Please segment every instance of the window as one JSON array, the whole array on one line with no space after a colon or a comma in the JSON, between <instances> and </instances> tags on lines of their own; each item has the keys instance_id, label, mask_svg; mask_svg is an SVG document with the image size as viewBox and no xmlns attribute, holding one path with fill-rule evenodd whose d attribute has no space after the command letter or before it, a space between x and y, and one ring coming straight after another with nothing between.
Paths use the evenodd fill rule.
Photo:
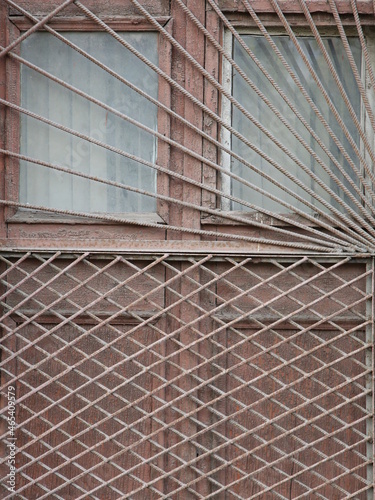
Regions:
<instances>
[{"instance_id":1,"label":"window","mask_svg":"<svg viewBox=\"0 0 375 500\"><path fill-rule=\"evenodd\" d=\"M234 60L290 125L337 178L342 187L333 180L311 154L280 120L263 100L251 88L235 69L230 70L230 84L233 97L291 153L336 194L354 210L358 210L345 192L345 187L358 201L359 195L340 170L339 165L359 189L358 178L336 142L340 143L358 170L362 167L354 148L350 144L340 124L335 117L325 98L290 38L276 33L272 38L276 45L331 129L330 134L299 89L265 37L246 33L241 35L247 47L251 50L319 138L320 144L302 123L238 41L227 34L227 40ZM233 157L225 166L230 171L283 201L306 213L312 213L314 208L327 211L322 204L277 169L271 162L274 161L335 208L343 210L335 199L312 179L288 154L283 151L237 108L233 104L229 110L232 127L263 153L264 157L233 135L224 137L234 153L253 165L259 172L252 170ZM318 76L351 136L359 151L361 144L359 133L315 38L308 35L299 35L298 40L304 53ZM360 123L362 118L360 93L341 40L338 36L323 36L324 45ZM234 196L276 213L290 212L286 207L238 181L223 178L223 188ZM349 37L350 47L360 75L362 62L360 42L357 38ZM246 206L232 201L222 208L228 210L249 210ZM287 189L289 193L263 177L262 172ZM310 203L310 208L292 196L291 192ZM327 151L331 153L336 162L329 158Z\"/></svg>"},{"instance_id":2,"label":"window","mask_svg":"<svg viewBox=\"0 0 375 500\"><path fill-rule=\"evenodd\" d=\"M34 113L107 145L155 164L157 156L157 141L154 136L26 66L21 66L21 105ZM153 130L157 130L158 114L157 106L131 89L126 85L51 34L37 31L22 42L21 54L23 58L96 99ZM115 152L22 114L20 149L24 155L90 175L138 188L154 193L157 188L156 170ZM20 202L41 205L56 209L96 213L156 212L155 198L23 161L20 166ZM150 68L106 32L68 32L63 35L70 41L153 98L158 99L158 75ZM158 35L154 32L121 32L120 36L154 64L158 66Z\"/></svg>"}]
</instances>

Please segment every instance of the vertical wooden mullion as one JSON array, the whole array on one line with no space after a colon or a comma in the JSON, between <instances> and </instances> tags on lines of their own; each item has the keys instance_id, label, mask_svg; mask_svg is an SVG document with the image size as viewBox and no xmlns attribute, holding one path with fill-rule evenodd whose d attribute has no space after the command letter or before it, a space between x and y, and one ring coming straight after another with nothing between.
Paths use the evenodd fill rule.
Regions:
<instances>
[{"instance_id":1,"label":"vertical wooden mullion","mask_svg":"<svg viewBox=\"0 0 375 500\"><path fill-rule=\"evenodd\" d=\"M215 78L219 81L220 69L220 55L211 42L205 39L204 67ZM220 19L206 0L205 26L218 43L222 38ZM219 115L219 92L205 79L204 84L204 104L215 113ZM218 184L218 172L204 164L202 170L202 183L211 188L216 188ZM203 121L203 131L214 139L218 140L218 124L208 116L204 114ZM203 140L203 156L213 162L218 163L218 149L207 140ZM220 202L213 193L202 190L201 197L201 207L217 208ZM216 306L216 301L211 293L203 292L200 298L200 306L206 310L210 310ZM199 353L207 359L211 358L215 352L211 340L204 340L199 347ZM202 435L202 443L206 449L213 449L218 445L218 441L211 431ZM203 335L210 333L215 327L215 321L208 316L200 326L200 330ZM214 399L215 395L213 389L205 388L198 393L199 399L203 401ZM205 380L212 378L212 368L208 362L199 372L199 377ZM210 456L200 464L205 473L209 473L215 464ZM213 488L209 481L205 479L199 492L204 496L213 492ZM212 421L212 413L208 408L199 413L205 424L210 425ZM207 273L200 271L200 283L207 278ZM216 292L217 285L213 285L211 291Z\"/></svg>"},{"instance_id":2,"label":"vertical wooden mullion","mask_svg":"<svg viewBox=\"0 0 375 500\"><path fill-rule=\"evenodd\" d=\"M173 37L177 39L181 45L185 46L186 30L184 27L185 19L183 14L175 2L171 2L171 15L173 19L173 24L172 31ZM180 53L173 46L172 54L171 76L177 83L183 86L185 78L185 69L183 65L183 59ZM183 117L185 114L185 106L186 98L180 93L173 89L171 93L171 107L177 114ZM183 174L183 153L172 146L171 150L170 169L180 174ZM173 118L171 120L171 138L177 142L183 144L185 131L183 126L180 121ZM171 203L169 213L169 224L177 226L181 226L182 220L181 210L175 204ZM171 197L182 197L183 184L181 180L171 177L169 181L169 192ZM177 240L181 239L181 233L168 232L167 239Z\"/></svg>"},{"instance_id":3,"label":"vertical wooden mullion","mask_svg":"<svg viewBox=\"0 0 375 500\"><path fill-rule=\"evenodd\" d=\"M18 105L20 104L20 65L7 56L0 59L0 83L2 83L0 90L1 97ZM5 148L19 153L20 129L20 114L4 106L0 106L0 122L1 134L0 142ZM4 157L0 161L4 170L4 198L11 200L19 200L19 161L9 157ZM20 31L8 19L8 9L4 4L3 9L0 13L2 16L0 30L0 34L2 45L6 46L20 35ZM5 207L4 212L4 222L18 210L12 207ZM0 234L7 230L4 223L2 230L0 227ZM19 46L14 49L15 53L19 54Z\"/></svg>"},{"instance_id":4,"label":"vertical wooden mullion","mask_svg":"<svg viewBox=\"0 0 375 500\"><path fill-rule=\"evenodd\" d=\"M168 74L171 74L171 64L172 48L170 42L160 35L158 41L159 67ZM157 164L166 168L170 168L170 146L163 141L158 140L157 145ZM158 101L169 108L171 107L171 89L169 84L163 79L159 77L158 94ZM169 138L171 134L171 125L169 115L164 111L159 108L157 121L158 125L158 132ZM169 183L168 175L158 172L157 175L156 189L158 194L168 195ZM167 203L157 199L157 212L167 224L169 221L169 207ZM173 20L170 20L164 28L172 35Z\"/></svg>"},{"instance_id":5,"label":"vertical wooden mullion","mask_svg":"<svg viewBox=\"0 0 375 500\"><path fill-rule=\"evenodd\" d=\"M223 58L221 71L222 73L222 84L228 91L232 93L232 81L233 77L231 63L225 58ZM220 101L221 118L230 126L232 125L232 106L228 98L222 95ZM227 29L223 34L223 49L233 57L233 38L232 33ZM231 133L227 128L221 127L220 130L220 137L222 145L231 150ZM226 175L221 175L219 185L221 190L226 194L231 194L231 189L232 181L230 177ZM220 156L220 162L222 167L230 173L231 168L231 156L226 152L221 151ZM222 198L220 205L220 209L227 211L231 210L232 202L226 198Z\"/></svg>"},{"instance_id":6,"label":"vertical wooden mullion","mask_svg":"<svg viewBox=\"0 0 375 500\"><path fill-rule=\"evenodd\" d=\"M204 65L205 40L203 35L175 3L172 14L175 21L174 28L174 37L200 65ZM179 51L174 50L174 66L178 72L179 82L183 84L187 91L202 102L204 98L204 80L202 74ZM186 154L178 154L179 171L187 177L199 182L202 180L202 163ZM203 125L203 114L189 99L185 98L176 111L193 125L201 129ZM183 210L177 210L175 221L184 228L200 229L201 217L198 210L184 208ZM174 137L182 144L200 155L203 153L203 142L201 137L189 129L182 127L180 138ZM200 205L201 201L201 189L185 183L180 186L180 194L184 201ZM186 6L201 23L205 24L205 3L200 0L186 0ZM184 369L189 370L195 367L199 362L199 357L187 349L179 357L180 366ZM196 459L201 450L190 442L180 452L184 461L188 461ZM198 312L193 306L187 303L183 303L181 309L181 320L187 323L197 316ZM183 411L188 412L195 411L194 416L198 415L198 403L187 397L183 402L182 407ZM181 331L180 342L185 345L189 344L196 339L197 334L188 329ZM201 479L192 487L204 497L209 491L209 485L206 479ZM190 419L185 421L183 431L186 436L193 435L200 429ZM181 478L185 484L192 480L199 479L200 473L187 468ZM181 293L184 297L191 292L195 286L185 278L181 283ZM190 377L186 377L182 382L182 388L187 391L198 383ZM186 489L177 497L186 500L195 496ZM179 238L183 240L199 240L199 236L182 234ZM199 283L200 273L198 269L188 275ZM199 302L199 297L195 295L191 297L191 302ZM183 263L181 267L182 272L191 264ZM206 465L198 461L196 467L200 469Z\"/></svg>"},{"instance_id":7,"label":"vertical wooden mullion","mask_svg":"<svg viewBox=\"0 0 375 500\"><path fill-rule=\"evenodd\" d=\"M170 14L173 20L172 34L184 47L186 39L185 17L182 11L178 7L176 2L171 2L171 9ZM185 78L185 70L182 57L174 46L171 50L171 77L183 87ZM185 113L185 97L174 89L171 90L171 107L175 113L183 117ZM176 148L170 147L170 169L183 175L183 153ZM171 118L170 124L171 138L177 142L183 144L185 131L183 126L179 120ZM168 224L179 226L183 223L181 210L173 203L169 203ZM182 198L183 182L171 176L169 180L169 193L170 197ZM167 473L181 464L176 459L165 453L164 469ZM175 482L166 477L163 485L164 495L171 494L177 486ZM168 335L180 327L177 320L168 315L166 322ZM174 432L166 431L166 449L178 442L178 438ZM169 364L165 367L167 380L171 379L177 374L175 368ZM166 290L166 304L168 308L177 298L170 290ZM163 416L169 426L175 418L172 410L168 408ZM168 231L165 239L172 240L181 240L181 233ZM173 399L174 391L169 385L166 390L166 401ZM173 342L168 342L166 356L176 350ZM181 305L170 310L177 317L181 317ZM181 283L178 279L172 286L177 292L181 294ZM172 278L174 273L171 269L166 269L166 280ZM180 272L181 264L176 262L174 265ZM181 454L181 447L176 450L176 455ZM173 361L178 362L177 356ZM179 407L183 404L179 403Z\"/></svg>"},{"instance_id":8,"label":"vertical wooden mullion","mask_svg":"<svg viewBox=\"0 0 375 500\"><path fill-rule=\"evenodd\" d=\"M204 65L204 36L196 26L185 17L186 41L186 50L199 64ZM201 102L203 101L204 85L204 79L199 70L195 69L185 57L183 60L185 67L185 86L186 90ZM184 155L184 160L183 171L184 175L196 181L201 182L202 178L202 165L200 161L192 158L188 155ZM195 126L202 128L203 122L203 113L188 99L185 105L185 118ZM200 213L196 210L184 208L182 212L182 227L187 227L195 229L200 229ZM201 155L202 153L202 137L190 130L186 130L183 144L190 149ZM201 201L201 189L184 183L183 188L183 196L184 200L199 205ZM204 24L205 20L205 4L200 0L188 0L186 4L189 10ZM199 239L198 236L187 235L183 234L181 239Z\"/></svg>"},{"instance_id":9,"label":"vertical wooden mullion","mask_svg":"<svg viewBox=\"0 0 375 500\"><path fill-rule=\"evenodd\" d=\"M218 79L220 68L219 54L216 48L212 45L210 41L205 40L205 68L214 78ZM220 25L219 18L210 5L206 1L206 28L215 38L217 42L220 42ZM217 90L209 82L204 81L204 103L209 109L218 114L219 106L219 95ZM217 171L203 164L202 173L202 182L212 188L217 188ZM203 129L206 134L210 135L213 139L217 140L218 136L218 124L208 116L204 115ZM209 160L217 163L218 159L218 152L216 147L204 139L203 142L203 156ZM208 207L214 210L217 206L216 196L212 193L202 190L202 195L201 200L202 207Z\"/></svg>"}]
</instances>

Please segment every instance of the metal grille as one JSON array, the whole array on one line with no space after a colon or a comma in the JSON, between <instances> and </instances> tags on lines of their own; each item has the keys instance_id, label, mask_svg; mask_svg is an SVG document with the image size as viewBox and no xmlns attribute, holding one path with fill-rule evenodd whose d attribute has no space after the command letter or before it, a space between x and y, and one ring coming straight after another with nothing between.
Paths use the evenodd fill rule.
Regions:
<instances>
[{"instance_id":1,"label":"metal grille","mask_svg":"<svg viewBox=\"0 0 375 500\"><path fill-rule=\"evenodd\" d=\"M368 260L344 258L331 260L308 257L283 259L205 256L196 257L101 255L85 253L70 256L59 253L48 255L28 253L1 257L3 290L2 389L15 384L17 394L18 498L156 498L369 498L372 494L372 426L373 354L372 331L372 268ZM3 488L3 498L12 498Z\"/></svg>"},{"instance_id":2,"label":"metal grille","mask_svg":"<svg viewBox=\"0 0 375 500\"><path fill-rule=\"evenodd\" d=\"M96 193L101 185L110 193L107 210L101 210L99 220L129 225L150 230L171 230L191 238L218 238L212 224L225 224L220 236L228 241L266 245L266 250L275 246L302 251L335 253L341 251L352 253L373 252L375 239L373 151L372 140L375 128L373 106L375 82L373 67L374 44L367 26L373 24L373 9L370 1L359 5L353 0L344 4L331 0L323 7L320 2L300 0L291 6L277 0L238 3L230 0L201 2L196 8L186 6L181 0L172 1L170 8L180 23L174 31L168 24L171 17L158 18L150 5L131 0L130 12L138 16L134 24L145 24L159 35L160 44L159 65L152 62L117 32L111 20L78 1L66 0L40 18L32 10L33 3L2 0L13 12L12 22L25 31L5 47L0 47L0 58L8 58L10 72L14 78L20 79L20 68L27 68L34 77L49 82L45 92L60 96L53 102L35 107L12 83L0 99L3 115L8 119L7 138L0 150L15 178L19 162L31 179L35 176L44 187L19 200L17 190L0 199L11 215L18 209L35 210L37 214L82 217L87 221L98 220L98 211L80 203L88 191ZM94 87L87 90L64 79L43 58L35 63L19 55L19 46L41 30L89 67L92 74L106 74L144 102L128 100L124 109L104 97L98 98ZM64 21L60 32L49 25L65 14L85 22L90 30L104 32L121 52L129 54L159 81L159 99L125 77L91 52L83 49L64 34L72 21ZM110 117L158 143L158 157L151 162L152 151L134 153L131 145L113 144L111 136L103 133L95 116ZM157 201L162 220L112 213L110 206L114 191L120 196L138 196ZM116 160L124 169L131 165L149 177L158 176L158 187L154 190L140 178L134 184L109 167ZM56 112L61 97L64 107L74 107L71 103L84 102L91 111L83 127L64 118L64 109ZM338 48L329 52L312 14L321 7L330 18L320 21L324 30L328 24L334 30ZM266 40L267 50L256 54L249 48L239 29L245 17L248 28ZM159 113L157 131L133 115L140 102L151 103ZM273 39L272 23L282 29L291 44L283 53ZM10 231L8 243L16 247L29 248L22 240L31 234L25 227L22 232ZM307 55L298 35L299 23L309 30L313 45ZM30 123L31 140L20 148L17 140L20 124ZM361 55L355 58L346 31L348 13L352 18L350 35L355 36ZM222 41L224 35L243 51L241 58L234 56ZM272 54L281 74L273 74L267 68L267 54ZM232 78L240 79L245 90L237 95L229 83ZM231 231L226 225L250 225L254 229L246 233ZM48 148L33 140L33 126L43 135ZM58 147L63 137L68 137L68 155ZM41 191L51 190L51 198L43 197L44 203L37 204ZM74 196L73 206L67 201L78 186L81 194ZM250 103L242 100L246 93L254 96ZM263 10L271 11L272 19L262 17ZM299 12L298 20L287 16ZM338 62L345 61L345 72ZM183 210L189 217L177 215Z\"/></svg>"},{"instance_id":3,"label":"metal grille","mask_svg":"<svg viewBox=\"0 0 375 500\"><path fill-rule=\"evenodd\" d=\"M0 278L1 390L1 498L34 499L271 499L373 499L374 472L374 283L375 215L374 134L375 1L238 0L83 0L0 0L0 181L0 209ZM103 59L94 44L78 45L77 31L101 33L115 50ZM135 43L121 32L153 32L153 40L158 40L157 59ZM23 50L38 34L62 48L56 56L46 48ZM16 492L8 490L9 446L16 446ZM100 91L108 80L134 99L117 100ZM8 391L15 391L15 438L10 439ZM125 54L135 62L130 75L110 61ZM77 66L90 67L76 79ZM153 109L154 125L143 116Z\"/></svg>"}]
</instances>

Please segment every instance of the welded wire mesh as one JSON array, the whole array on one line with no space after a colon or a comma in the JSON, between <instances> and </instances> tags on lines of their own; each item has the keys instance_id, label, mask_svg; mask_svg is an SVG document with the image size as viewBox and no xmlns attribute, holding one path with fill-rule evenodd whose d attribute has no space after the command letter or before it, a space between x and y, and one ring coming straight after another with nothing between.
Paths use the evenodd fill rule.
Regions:
<instances>
[{"instance_id":1,"label":"welded wire mesh","mask_svg":"<svg viewBox=\"0 0 375 500\"><path fill-rule=\"evenodd\" d=\"M372 269L363 261L340 260L326 261L306 257L284 261L269 259L199 257L173 258L166 255L139 259L119 255L105 258L88 254L63 257L60 253L51 255L31 254L1 257L3 290L2 389L15 384L17 393L18 498L263 498L267 494L274 498L367 498L372 490L372 452L371 437L373 361L371 298ZM5 489L2 498L12 498Z\"/></svg>"}]
</instances>

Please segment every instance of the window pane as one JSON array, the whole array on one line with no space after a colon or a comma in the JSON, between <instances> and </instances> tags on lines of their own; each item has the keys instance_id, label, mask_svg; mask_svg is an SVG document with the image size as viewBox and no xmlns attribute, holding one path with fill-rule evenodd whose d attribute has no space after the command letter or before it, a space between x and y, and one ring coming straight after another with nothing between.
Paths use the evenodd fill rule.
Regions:
<instances>
[{"instance_id":1,"label":"window pane","mask_svg":"<svg viewBox=\"0 0 375 500\"><path fill-rule=\"evenodd\" d=\"M255 94L238 73L233 73L233 96L275 137L329 187L353 208L356 207L301 144L274 114L264 102ZM257 56L261 62L336 159L357 183L356 176L338 148L285 69L278 57L264 37L250 35L246 35L242 37L248 46ZM234 59L290 124L352 193L353 189L319 145L241 46L235 40L234 49ZM288 63L300 80L310 96L357 167L359 163L354 152L321 92L289 37L276 35L273 39ZM339 205L286 154L279 149L276 145L236 108L233 108L232 126L260 149L333 206L340 209ZM299 42L355 142L359 147L359 135L351 117L315 39L311 37L299 37ZM324 38L324 43L359 120L361 103L359 91L340 38L336 37ZM232 137L232 149L256 167L322 210L326 209L259 155L235 137ZM232 171L297 208L307 212L312 211L287 193L237 161L232 160ZM232 194L274 212L287 212L286 208L236 181L232 181ZM350 44L359 72L361 72L361 53L359 40L351 38ZM232 208L236 210L247 209L234 202Z\"/></svg>"},{"instance_id":2,"label":"window pane","mask_svg":"<svg viewBox=\"0 0 375 500\"><path fill-rule=\"evenodd\" d=\"M22 106L40 115L104 143L151 162L156 162L157 144L153 136L23 65L22 70L21 96ZM157 129L157 107L55 37L47 33L35 33L24 41L21 48L22 56L36 65L108 105L155 130ZM155 192L156 188L156 171L118 154L28 117L21 116L21 152L28 156L50 162L95 176ZM155 199L118 188L28 163L22 162L20 169L20 201L56 208L102 213L154 212L156 208ZM102 32L77 33L64 33L65 37L154 98L158 98L158 76L110 35ZM156 33L144 32L132 33L126 32L119 35L155 64L158 64L158 39Z\"/></svg>"}]
</instances>

